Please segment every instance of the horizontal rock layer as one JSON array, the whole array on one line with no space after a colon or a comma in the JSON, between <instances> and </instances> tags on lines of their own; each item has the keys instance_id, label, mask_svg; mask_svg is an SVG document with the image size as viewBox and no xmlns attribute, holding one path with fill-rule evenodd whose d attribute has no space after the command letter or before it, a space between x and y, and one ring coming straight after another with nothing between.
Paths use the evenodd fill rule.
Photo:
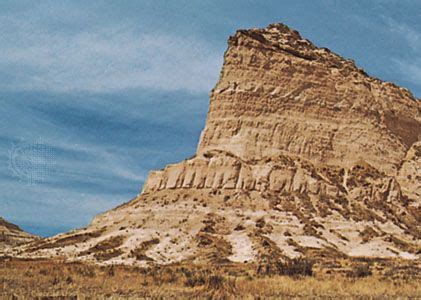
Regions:
<instances>
[{"instance_id":1,"label":"horizontal rock layer","mask_svg":"<svg viewBox=\"0 0 421 300\"><path fill-rule=\"evenodd\" d=\"M225 152L215 151L206 153L201 157L197 157L180 163L167 166L164 170L151 172L144 186L143 193L152 193L157 190L182 188L209 189L230 189L280 192L294 192L302 194L308 194L343 198L351 195L355 198L367 198L379 201L399 201L403 199L399 184L394 177L389 177L363 161L348 169L331 166L327 167L317 168L308 161L301 159L293 159L287 156L281 156L246 162L235 156Z\"/></svg>"},{"instance_id":2,"label":"horizontal rock layer","mask_svg":"<svg viewBox=\"0 0 421 300\"><path fill-rule=\"evenodd\" d=\"M31 242L38 239L38 237L25 232L16 225L8 222L0 217L0 252L4 251L5 249L26 243Z\"/></svg>"},{"instance_id":3,"label":"horizontal rock layer","mask_svg":"<svg viewBox=\"0 0 421 300\"><path fill-rule=\"evenodd\" d=\"M413 143L421 139L421 105L408 90L399 87L368 76L351 61L342 58L326 49L316 47L297 33L282 25L273 25L265 29L239 30L229 41L229 47L225 54L223 68L218 83L212 92L208 117L198 150L198 154L215 149L228 151L246 160L287 153L297 155L316 163L348 167L363 159L378 169L390 175L395 175L400 163Z\"/></svg>"}]
</instances>

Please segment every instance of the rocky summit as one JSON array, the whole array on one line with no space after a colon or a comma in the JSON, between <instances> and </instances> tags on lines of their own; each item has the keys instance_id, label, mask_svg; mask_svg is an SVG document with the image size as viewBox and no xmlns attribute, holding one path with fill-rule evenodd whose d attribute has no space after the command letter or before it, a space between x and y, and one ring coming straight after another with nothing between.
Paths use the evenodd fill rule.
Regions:
<instances>
[{"instance_id":1,"label":"rocky summit","mask_svg":"<svg viewBox=\"0 0 421 300\"><path fill-rule=\"evenodd\" d=\"M198 263L253 262L268 259L285 259L297 257L362 257L418 259L420 255L421 153L421 102L406 89L369 76L352 61L345 59L325 48L319 48L283 24L273 24L264 29L238 30L229 40L220 77L210 96L210 106L205 128L202 133L196 155L192 158L150 173L140 196L127 203L96 217L88 227L16 248L12 254L24 257L65 257L70 260L92 261L107 264L119 263L141 265L186 262Z\"/></svg>"}]
</instances>

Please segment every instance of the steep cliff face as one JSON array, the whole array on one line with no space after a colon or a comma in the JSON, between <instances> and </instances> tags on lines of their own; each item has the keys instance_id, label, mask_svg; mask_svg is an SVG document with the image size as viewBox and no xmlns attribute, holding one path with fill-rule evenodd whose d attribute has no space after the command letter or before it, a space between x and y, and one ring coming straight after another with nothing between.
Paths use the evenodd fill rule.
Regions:
<instances>
[{"instance_id":1,"label":"steep cliff face","mask_svg":"<svg viewBox=\"0 0 421 300\"><path fill-rule=\"evenodd\" d=\"M420 171L420 161L412 159L417 142L421 139L421 104L408 90L370 77L351 61L346 60L324 48L318 48L285 25L276 24L264 29L240 30L229 40L219 81L212 91L208 117L195 158L151 173L144 187L145 192L171 188L221 188L228 189L285 190L291 192L292 181L302 180L300 191L307 192L307 186L312 185L310 193L320 194L327 186L332 195L348 194L348 175L356 166L366 165L386 181L395 177L405 185L404 194L414 200L421 198L413 191L419 189L419 174L406 174ZM335 183L315 178L295 166L299 160L314 170L322 172L327 169L340 170ZM277 187L275 183L285 177L286 182ZM293 161L289 166L284 165L285 159ZM377 197L375 192L370 198Z\"/></svg>"},{"instance_id":2,"label":"steep cliff face","mask_svg":"<svg viewBox=\"0 0 421 300\"><path fill-rule=\"evenodd\" d=\"M358 256L418 258L420 253L421 155L421 104L408 90L370 77L353 63L323 48L318 48L285 25L276 24L264 29L239 30L229 41L220 78L211 94L209 113L196 155L191 159L151 172L140 195L128 203L96 217L90 226L84 229L64 234L13 251L15 255L35 257L63 255L72 259L90 260L103 263L162 264L179 261L208 262L232 261L237 262L305 256L323 258Z\"/></svg>"},{"instance_id":3,"label":"steep cliff face","mask_svg":"<svg viewBox=\"0 0 421 300\"><path fill-rule=\"evenodd\" d=\"M406 89L369 77L351 61L342 58L326 49L318 48L284 25L272 25L265 29L241 30L229 39L229 44L219 82L212 91L208 118L198 150L198 155L214 149L229 151L240 158L248 160L283 154L293 155L307 159L317 165L337 165L349 168L362 159L387 175L395 175L402 160L413 143L421 139L421 115L419 102Z\"/></svg>"},{"instance_id":4,"label":"steep cliff face","mask_svg":"<svg viewBox=\"0 0 421 300\"><path fill-rule=\"evenodd\" d=\"M0 217L0 253L5 250L11 247L22 244L30 242L39 238L26 232L25 232L16 225L8 222Z\"/></svg>"}]
</instances>

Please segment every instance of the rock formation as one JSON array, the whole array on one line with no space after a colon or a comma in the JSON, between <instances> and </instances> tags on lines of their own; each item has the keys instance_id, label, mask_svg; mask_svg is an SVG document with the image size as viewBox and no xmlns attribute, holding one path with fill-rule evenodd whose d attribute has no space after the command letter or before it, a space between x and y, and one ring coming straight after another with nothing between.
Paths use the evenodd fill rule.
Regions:
<instances>
[{"instance_id":1,"label":"rock formation","mask_svg":"<svg viewBox=\"0 0 421 300\"><path fill-rule=\"evenodd\" d=\"M0 217L0 253L11 247L27 243L38 239L38 237L25 232L16 225L8 222Z\"/></svg>"},{"instance_id":2,"label":"rock formation","mask_svg":"<svg viewBox=\"0 0 421 300\"><path fill-rule=\"evenodd\" d=\"M36 257L62 255L71 259L92 260L104 263L161 264L187 260L195 262L222 261L242 262L303 256L321 257L358 256L418 258L420 253L421 153L421 103L408 90L369 76L355 64L324 48L319 48L283 24L273 24L264 29L239 30L229 40L219 81L211 92L208 118L195 156L188 160L151 172L140 195L128 203L96 217L88 228L61 235L15 250L16 255Z\"/></svg>"}]
</instances>

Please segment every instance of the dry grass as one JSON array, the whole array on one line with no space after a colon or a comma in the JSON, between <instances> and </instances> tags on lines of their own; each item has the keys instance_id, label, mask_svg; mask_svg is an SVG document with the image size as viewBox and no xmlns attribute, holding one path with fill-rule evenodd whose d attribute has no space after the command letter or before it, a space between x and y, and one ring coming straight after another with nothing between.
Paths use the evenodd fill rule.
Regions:
<instances>
[{"instance_id":1,"label":"dry grass","mask_svg":"<svg viewBox=\"0 0 421 300\"><path fill-rule=\"evenodd\" d=\"M310 297L335 298L375 298L382 299L386 297L413 298L421 297L421 288L418 284L419 274L412 274L416 277L391 279L391 277L369 275L364 273L367 277L352 276L330 275L326 275L319 272L311 276L301 276L301 272L293 276L269 275L257 275L257 266L251 264L202 266L178 265L140 269L131 267L117 266L102 267L78 263L65 263L58 261L38 261L6 260L2 259L0 263L0 299L26 298L43 297L66 297L63 299L83 299L89 297L99 299L144 298L202 298L207 297L218 299L230 298L287 297L306 298ZM288 274L289 264L281 265L283 274ZM374 263L362 261L363 265L369 266ZM296 268L298 263L291 263L292 267ZM359 272L358 267L353 271ZM306 271L309 275L313 273Z\"/></svg>"},{"instance_id":2,"label":"dry grass","mask_svg":"<svg viewBox=\"0 0 421 300\"><path fill-rule=\"evenodd\" d=\"M315 277L296 278L275 276L267 278L259 278L251 280L247 280L241 279L236 282L236 289L238 294L265 297L302 297L306 298L310 297L337 298L351 297L372 298L384 299L386 297L398 297L402 298L421 297L421 289L416 282L393 282L386 280L373 277L354 279L349 279L341 277L313 278Z\"/></svg>"}]
</instances>

